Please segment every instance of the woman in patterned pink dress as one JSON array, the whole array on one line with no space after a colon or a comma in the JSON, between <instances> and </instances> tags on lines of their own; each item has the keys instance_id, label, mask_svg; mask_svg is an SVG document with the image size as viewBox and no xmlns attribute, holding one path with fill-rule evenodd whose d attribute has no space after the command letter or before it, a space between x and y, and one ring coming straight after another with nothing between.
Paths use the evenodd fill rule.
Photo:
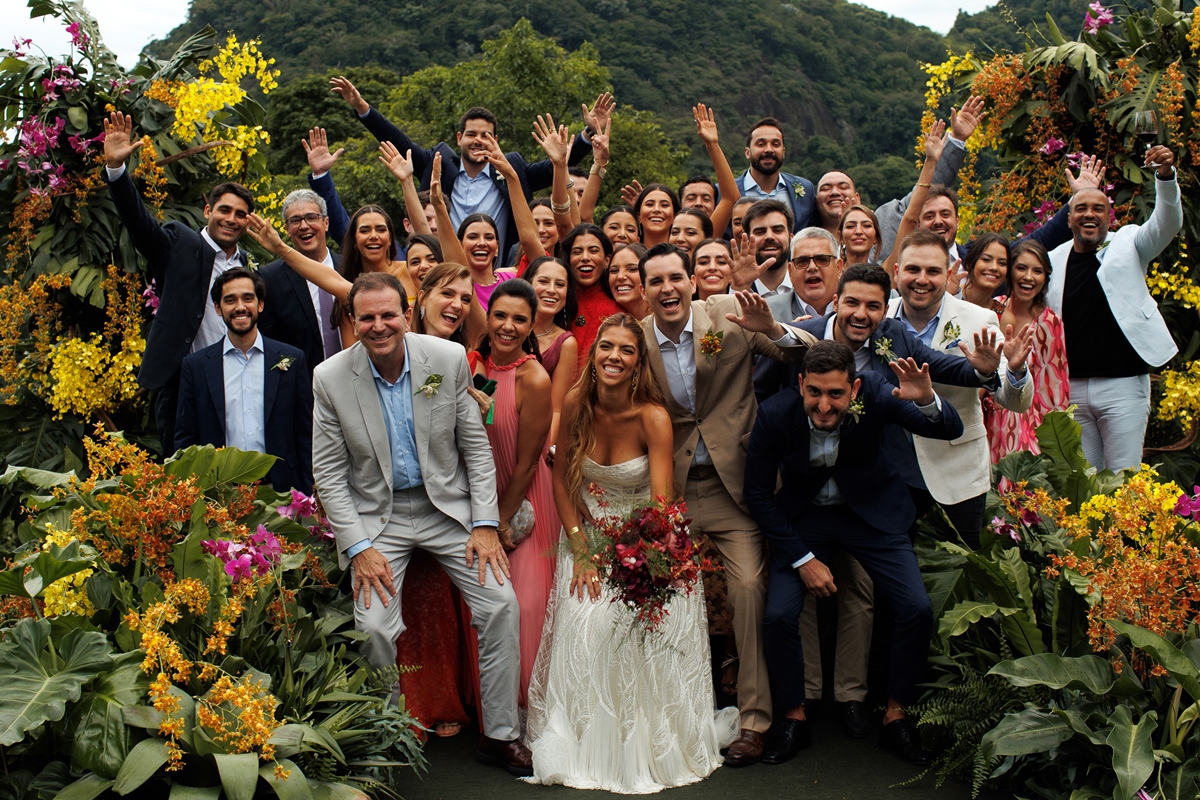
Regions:
<instances>
[{"instance_id":1,"label":"woman in patterned pink dress","mask_svg":"<svg viewBox=\"0 0 1200 800\"><path fill-rule=\"evenodd\" d=\"M500 524L498 530L509 555L511 579L520 609L520 675L519 704L524 706L554 578L557 540L561 525L554 501L551 471L543 459L551 417L551 379L537 358L537 340L533 330L538 300L531 285L523 280L507 280L496 287L489 306L488 334L477 349L482 360L475 372L497 382L492 397L470 388L486 418L490 409L491 423L486 426L495 461ZM516 542L515 517L526 499L532 507L535 523L526 538ZM478 680L478 659L471 666L474 681ZM468 640L475 638L471 629Z\"/></svg>"},{"instance_id":2,"label":"woman in patterned pink dress","mask_svg":"<svg viewBox=\"0 0 1200 800\"><path fill-rule=\"evenodd\" d=\"M1034 382L1033 399L1029 410L1023 414L1016 414L993 403L988 398L983 401L984 418L993 464L1013 451L1022 450L1040 453L1035 430L1050 411L1067 409L1069 402L1069 375L1066 357L1064 331L1061 319L1045 305L1045 293L1052 269L1046 249L1038 242L1026 239L1013 246L1007 280L1009 296L997 300L1003 303L1000 324L1002 331L1011 325L1014 332L1031 323L1034 333L1034 348L1029 360L1029 379Z\"/></svg>"}]
</instances>

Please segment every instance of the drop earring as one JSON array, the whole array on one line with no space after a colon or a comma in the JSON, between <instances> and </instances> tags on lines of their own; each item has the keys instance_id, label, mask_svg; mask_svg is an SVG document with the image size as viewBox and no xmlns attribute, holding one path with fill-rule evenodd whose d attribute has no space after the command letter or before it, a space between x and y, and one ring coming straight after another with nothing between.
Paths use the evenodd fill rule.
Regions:
<instances>
[{"instance_id":1,"label":"drop earring","mask_svg":"<svg viewBox=\"0 0 1200 800\"><path fill-rule=\"evenodd\" d=\"M639 371L635 370L633 374L632 379L631 394L635 392L637 387L639 376Z\"/></svg>"}]
</instances>

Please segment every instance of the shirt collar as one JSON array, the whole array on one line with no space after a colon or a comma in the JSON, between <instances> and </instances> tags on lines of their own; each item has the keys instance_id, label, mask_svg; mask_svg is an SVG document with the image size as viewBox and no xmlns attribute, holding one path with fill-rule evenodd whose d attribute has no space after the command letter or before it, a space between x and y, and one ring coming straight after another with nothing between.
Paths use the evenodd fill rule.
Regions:
<instances>
[{"instance_id":1,"label":"shirt collar","mask_svg":"<svg viewBox=\"0 0 1200 800\"><path fill-rule=\"evenodd\" d=\"M256 350L261 353L265 352L263 345L263 338L261 332L256 330L256 337L254 342L251 346L250 350ZM232 342L227 331L223 340L223 355L235 350L239 350Z\"/></svg>"},{"instance_id":2,"label":"shirt collar","mask_svg":"<svg viewBox=\"0 0 1200 800\"><path fill-rule=\"evenodd\" d=\"M944 295L937 313L932 317L923 330L929 326L937 323L940 319L945 307L946 298ZM904 307L904 303L902 299L897 305L895 318L902 320L907 324L911 324L904 315L903 311Z\"/></svg>"},{"instance_id":3,"label":"shirt collar","mask_svg":"<svg viewBox=\"0 0 1200 800\"><path fill-rule=\"evenodd\" d=\"M785 288L794 291L794 287L790 275L789 269L785 265L783 280L773 291L780 292ZM760 279L756 279L753 285L755 292L760 294L768 290L765 284Z\"/></svg>"},{"instance_id":4,"label":"shirt collar","mask_svg":"<svg viewBox=\"0 0 1200 800\"><path fill-rule=\"evenodd\" d=\"M224 250L211 236L208 230L207 225L201 229L201 236L217 254L219 258L224 256ZM231 260L235 259L240 260L241 256L241 252L238 248L230 259Z\"/></svg>"},{"instance_id":5,"label":"shirt collar","mask_svg":"<svg viewBox=\"0 0 1200 800\"><path fill-rule=\"evenodd\" d=\"M411 362L409 352L408 343L405 339L404 346L405 357L400 375L395 383L388 383L380 374L372 360L368 356L368 362L372 373L375 379L382 382L389 387L399 384L410 371L410 366Z\"/></svg>"},{"instance_id":6,"label":"shirt collar","mask_svg":"<svg viewBox=\"0 0 1200 800\"><path fill-rule=\"evenodd\" d=\"M492 172L490 163L484 164L484 166L482 171L473 179L467 178L469 180L478 180L482 176L486 176L490 179ZM465 160L460 160L460 165L458 174L461 176L466 175Z\"/></svg>"},{"instance_id":7,"label":"shirt collar","mask_svg":"<svg viewBox=\"0 0 1200 800\"><path fill-rule=\"evenodd\" d=\"M823 337L823 339L831 341L834 340L834 327L836 320L836 314L829 314ZM868 347L870 343L870 337L860 346L859 350L861 350Z\"/></svg>"},{"instance_id":8,"label":"shirt collar","mask_svg":"<svg viewBox=\"0 0 1200 800\"><path fill-rule=\"evenodd\" d=\"M764 195L769 195L786 189L786 184L782 173L777 173L779 176L775 191L769 192L764 190L756 183L750 170L748 168L743 177L742 186L743 194L754 193Z\"/></svg>"},{"instance_id":9,"label":"shirt collar","mask_svg":"<svg viewBox=\"0 0 1200 800\"><path fill-rule=\"evenodd\" d=\"M662 332L657 324L657 320L655 319L653 325L656 338L660 348L665 345L678 346L673 342ZM690 336L693 332L693 316L690 312L688 319L680 336L682 342L684 332Z\"/></svg>"}]
</instances>

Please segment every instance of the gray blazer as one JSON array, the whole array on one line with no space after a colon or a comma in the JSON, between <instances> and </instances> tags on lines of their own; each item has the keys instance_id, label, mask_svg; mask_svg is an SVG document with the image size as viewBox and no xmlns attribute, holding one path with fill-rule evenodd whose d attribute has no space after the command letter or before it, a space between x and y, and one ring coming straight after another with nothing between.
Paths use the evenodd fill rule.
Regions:
<instances>
[{"instance_id":1,"label":"gray blazer","mask_svg":"<svg viewBox=\"0 0 1200 800\"><path fill-rule=\"evenodd\" d=\"M392 462L384 415L366 350L358 343L321 363L314 372L313 474L323 507L335 533L342 568L349 564L342 552L363 539L375 540L388 524L392 510ZM425 488L433 505L462 525L464 546L474 521L499 519L494 462L476 401L466 392L471 380L463 347L434 337L408 333L405 337L410 363L416 445ZM433 375L442 375L441 387L431 396L416 392Z\"/></svg>"}]
</instances>

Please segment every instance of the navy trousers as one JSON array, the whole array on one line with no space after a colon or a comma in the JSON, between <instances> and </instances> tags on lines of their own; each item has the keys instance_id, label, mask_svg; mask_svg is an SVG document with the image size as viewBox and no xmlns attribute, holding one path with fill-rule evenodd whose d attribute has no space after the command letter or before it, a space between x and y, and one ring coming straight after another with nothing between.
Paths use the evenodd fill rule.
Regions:
<instances>
[{"instance_id":1,"label":"navy trousers","mask_svg":"<svg viewBox=\"0 0 1200 800\"><path fill-rule=\"evenodd\" d=\"M873 581L876 594L886 596L894 609L895 621L892 632L889 685L889 697L905 705L913 703L919 698L918 683L924 674L932 631L932 607L921 576L913 547L906 535L885 533L868 525L844 505L816 507L804 522L805 540L817 559L828 565L834 551L843 550L857 559ZM769 570L769 586L763 624L764 647L775 708L786 710L800 706L805 700L803 645L799 633L799 618L808 592L798 571L771 558Z\"/></svg>"}]
</instances>

